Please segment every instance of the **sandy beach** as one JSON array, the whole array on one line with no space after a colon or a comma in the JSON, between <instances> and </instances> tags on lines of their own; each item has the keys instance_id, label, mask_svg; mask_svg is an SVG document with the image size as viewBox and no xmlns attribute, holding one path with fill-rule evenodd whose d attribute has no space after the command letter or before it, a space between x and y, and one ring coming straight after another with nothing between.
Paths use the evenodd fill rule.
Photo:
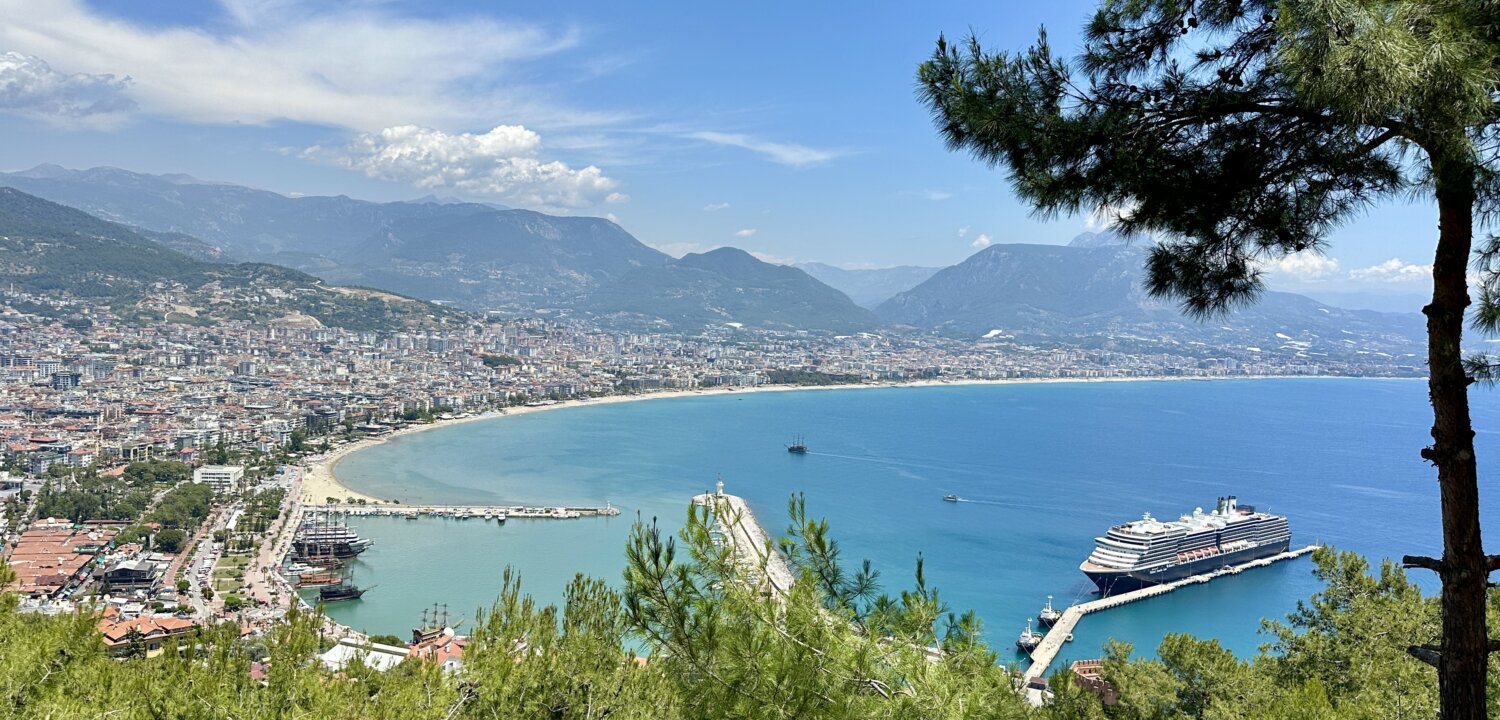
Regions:
<instances>
[{"instance_id":1,"label":"sandy beach","mask_svg":"<svg viewBox=\"0 0 1500 720\"><path fill-rule=\"evenodd\" d=\"M392 499L376 498L350 489L335 477L337 463L351 454L397 437L461 424L573 407L602 405L670 398L774 392L792 392L886 388L917 388L950 386L1073 383L1144 382L1210 380L1302 379L1336 379L1330 376L1247 376L1186 377L1072 378L1016 378L994 379L926 380L817 386L775 385L733 388L725 387L658 391L633 395L618 395L601 398L555 402L543 405L511 407L502 412L496 411L403 428L383 436L366 438L337 448L326 454L305 458L301 500L305 504L322 504L332 497L343 503L362 500L369 505L391 504Z\"/></svg>"}]
</instances>

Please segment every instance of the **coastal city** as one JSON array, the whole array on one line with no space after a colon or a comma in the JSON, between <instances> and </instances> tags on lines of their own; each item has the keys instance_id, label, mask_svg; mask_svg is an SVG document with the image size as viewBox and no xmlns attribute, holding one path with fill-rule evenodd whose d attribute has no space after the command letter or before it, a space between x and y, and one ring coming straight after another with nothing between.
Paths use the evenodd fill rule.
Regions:
<instances>
[{"instance_id":1,"label":"coastal city","mask_svg":"<svg viewBox=\"0 0 1500 720\"><path fill-rule=\"evenodd\" d=\"M106 307L64 304L72 319L26 313L46 298L10 294L0 314L0 433L3 437L3 528L8 563L17 576L23 612L74 612L80 603L103 603L100 632L111 651L153 653L206 622L235 621L249 633L262 632L302 600L295 588L319 588L324 599L359 590L316 556L358 554L358 538L331 518L336 511L400 501L372 498L343 488L328 471L329 460L373 439L436 423L571 402L606 402L658 393L726 392L817 385L1295 376L1412 377L1418 370L1382 353L1315 359L1292 342L1279 353L1208 348L1146 354L1027 345L999 335L980 342L935 336L868 333L833 336L719 326L697 335L627 333L546 320L479 321L415 332L351 332L296 318L269 324L118 323ZM462 638L443 626L421 627L409 652L457 661ZM329 621L331 637L350 638L329 656L333 666L348 661L353 647L372 648L369 638ZM373 643L386 657L406 651ZM513 508L512 513L550 513L553 509ZM309 540L317 529L335 539Z\"/></svg>"},{"instance_id":2,"label":"coastal city","mask_svg":"<svg viewBox=\"0 0 1500 720\"><path fill-rule=\"evenodd\" d=\"M1052 2L695 3L231 0L0 0L0 485L0 720L722 720L1245 720L1500 717L1499 503L1492 464L1500 446L1500 118L1500 4L1475 0L1059 0Z\"/></svg>"}]
</instances>

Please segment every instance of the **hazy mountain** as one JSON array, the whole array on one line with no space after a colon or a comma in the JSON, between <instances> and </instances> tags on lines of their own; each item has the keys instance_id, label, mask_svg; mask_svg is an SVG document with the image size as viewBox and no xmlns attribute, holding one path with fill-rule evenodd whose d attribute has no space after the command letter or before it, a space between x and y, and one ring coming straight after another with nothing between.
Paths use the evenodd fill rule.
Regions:
<instances>
[{"instance_id":1,"label":"hazy mountain","mask_svg":"<svg viewBox=\"0 0 1500 720\"><path fill-rule=\"evenodd\" d=\"M808 262L794 265L820 281L844 293L857 304L872 310L881 303L899 293L911 289L930 277L941 268L910 266L899 266L887 268L850 270L816 262Z\"/></svg>"},{"instance_id":2,"label":"hazy mountain","mask_svg":"<svg viewBox=\"0 0 1500 720\"><path fill-rule=\"evenodd\" d=\"M1032 339L1125 335L1229 345L1275 346L1288 342L1321 341L1324 350L1343 350L1351 338L1373 341L1388 351L1420 346L1424 328L1420 315L1342 310L1290 293L1266 293L1259 302L1224 317L1203 322L1183 316L1175 303L1148 297L1143 285L1146 248L1103 241L1092 235L1071 246L1016 244L993 245L877 307L877 314L886 322L976 336L994 332Z\"/></svg>"},{"instance_id":3,"label":"hazy mountain","mask_svg":"<svg viewBox=\"0 0 1500 720\"><path fill-rule=\"evenodd\" d=\"M292 197L235 185L205 182L183 175L146 175L108 167L77 171L46 164L25 172L0 174L0 183L119 222L164 234L161 241L194 256L280 263L341 283L377 287L436 300L452 301L473 309L507 309L525 313L537 308L566 306L590 290L637 266L664 265L670 257L646 246L609 221L595 218L554 217L532 212L430 197L414 202L375 203L343 197ZM203 249L183 246L179 235L188 235L208 243Z\"/></svg>"},{"instance_id":4,"label":"hazy mountain","mask_svg":"<svg viewBox=\"0 0 1500 720\"><path fill-rule=\"evenodd\" d=\"M704 253L692 254L659 266L638 268L591 293L579 307L606 321L693 330L712 324L739 323L754 327L848 332L873 328L879 323L871 312L854 304L848 297L797 268L766 263L737 248L721 248Z\"/></svg>"},{"instance_id":5,"label":"hazy mountain","mask_svg":"<svg viewBox=\"0 0 1500 720\"><path fill-rule=\"evenodd\" d=\"M1417 312L1431 301L1431 292L1367 292L1345 291L1319 291L1307 291L1307 295L1319 301L1338 307L1400 313Z\"/></svg>"},{"instance_id":6,"label":"hazy mountain","mask_svg":"<svg viewBox=\"0 0 1500 720\"><path fill-rule=\"evenodd\" d=\"M425 217L397 220L365 240L331 256L336 265L323 273L332 280L379 287L423 297L452 301L475 309L504 309L524 313L536 308L569 307L587 293L637 268L664 266L670 257L643 244L614 223L600 218L551 216L526 210L476 212L448 218Z\"/></svg>"},{"instance_id":7,"label":"hazy mountain","mask_svg":"<svg viewBox=\"0 0 1500 720\"><path fill-rule=\"evenodd\" d=\"M432 324L461 314L425 302L378 292L329 286L315 277L279 266L256 263L229 264L201 261L170 248L169 243L198 249L207 246L184 235L153 240L124 226L10 188L0 186L0 283L34 294L73 298L110 306L119 316L136 320L169 319L203 324L225 319L261 321L311 317L321 324L357 329L383 329Z\"/></svg>"}]
</instances>

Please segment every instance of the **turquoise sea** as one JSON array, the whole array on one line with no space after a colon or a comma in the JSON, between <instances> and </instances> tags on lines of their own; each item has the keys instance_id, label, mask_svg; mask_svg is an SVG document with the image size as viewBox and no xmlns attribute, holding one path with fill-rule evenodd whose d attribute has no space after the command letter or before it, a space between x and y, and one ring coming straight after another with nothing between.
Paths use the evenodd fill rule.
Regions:
<instances>
[{"instance_id":1,"label":"turquoise sea","mask_svg":"<svg viewBox=\"0 0 1500 720\"><path fill-rule=\"evenodd\" d=\"M1175 517L1225 495L1290 517L1296 547L1316 541L1379 558L1441 553L1435 472L1418 457L1430 424L1424 381L1404 380L1288 379L979 385L691 396L565 409L458 425L394 439L346 458L337 468L339 478L361 492L411 503L613 504L625 511L618 517L565 521L513 520L502 526L477 520L355 518L353 525L377 542L354 566L358 583L376 586L362 600L329 607L334 618L370 632L405 635L432 603L446 603L456 617L470 617L494 599L507 564L520 572L526 592L553 603L576 571L618 582L627 532L637 516L680 528L691 495L708 490L721 475L728 491L745 497L770 531L784 529L788 496L805 491L810 512L826 516L850 563L870 557L892 592L908 585L918 553L925 557L928 579L952 608L978 610L992 643L1009 659L1014 638L1050 594L1063 606L1093 591L1077 567L1106 526L1141 516ZM1305 558L1220 579L1084 619L1062 658L1095 657L1107 637L1128 641L1150 653L1168 631L1211 637L1246 657L1256 652L1260 618L1283 616L1319 588ZM1488 535L1495 538L1500 507L1487 470L1500 455L1500 391L1475 390L1474 401ZM805 435L811 453L796 457L783 448L793 434ZM942 502L949 492L969 501ZM1414 575L1433 590L1434 577Z\"/></svg>"}]
</instances>

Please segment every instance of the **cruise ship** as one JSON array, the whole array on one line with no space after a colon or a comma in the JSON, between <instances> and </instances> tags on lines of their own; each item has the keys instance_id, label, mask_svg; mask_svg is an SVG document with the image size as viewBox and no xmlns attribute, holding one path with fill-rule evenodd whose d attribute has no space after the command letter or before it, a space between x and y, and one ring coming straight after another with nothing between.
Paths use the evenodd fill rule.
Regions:
<instances>
[{"instance_id":1,"label":"cruise ship","mask_svg":"<svg viewBox=\"0 0 1500 720\"><path fill-rule=\"evenodd\" d=\"M1126 592L1183 578L1285 552L1290 545L1290 529L1285 517L1257 511L1250 505L1239 505L1236 496L1219 497L1214 511L1206 513L1200 507L1174 521L1155 519L1147 512L1142 519L1111 527L1104 536L1096 538L1096 548L1079 567L1098 588L1101 595Z\"/></svg>"}]
</instances>

